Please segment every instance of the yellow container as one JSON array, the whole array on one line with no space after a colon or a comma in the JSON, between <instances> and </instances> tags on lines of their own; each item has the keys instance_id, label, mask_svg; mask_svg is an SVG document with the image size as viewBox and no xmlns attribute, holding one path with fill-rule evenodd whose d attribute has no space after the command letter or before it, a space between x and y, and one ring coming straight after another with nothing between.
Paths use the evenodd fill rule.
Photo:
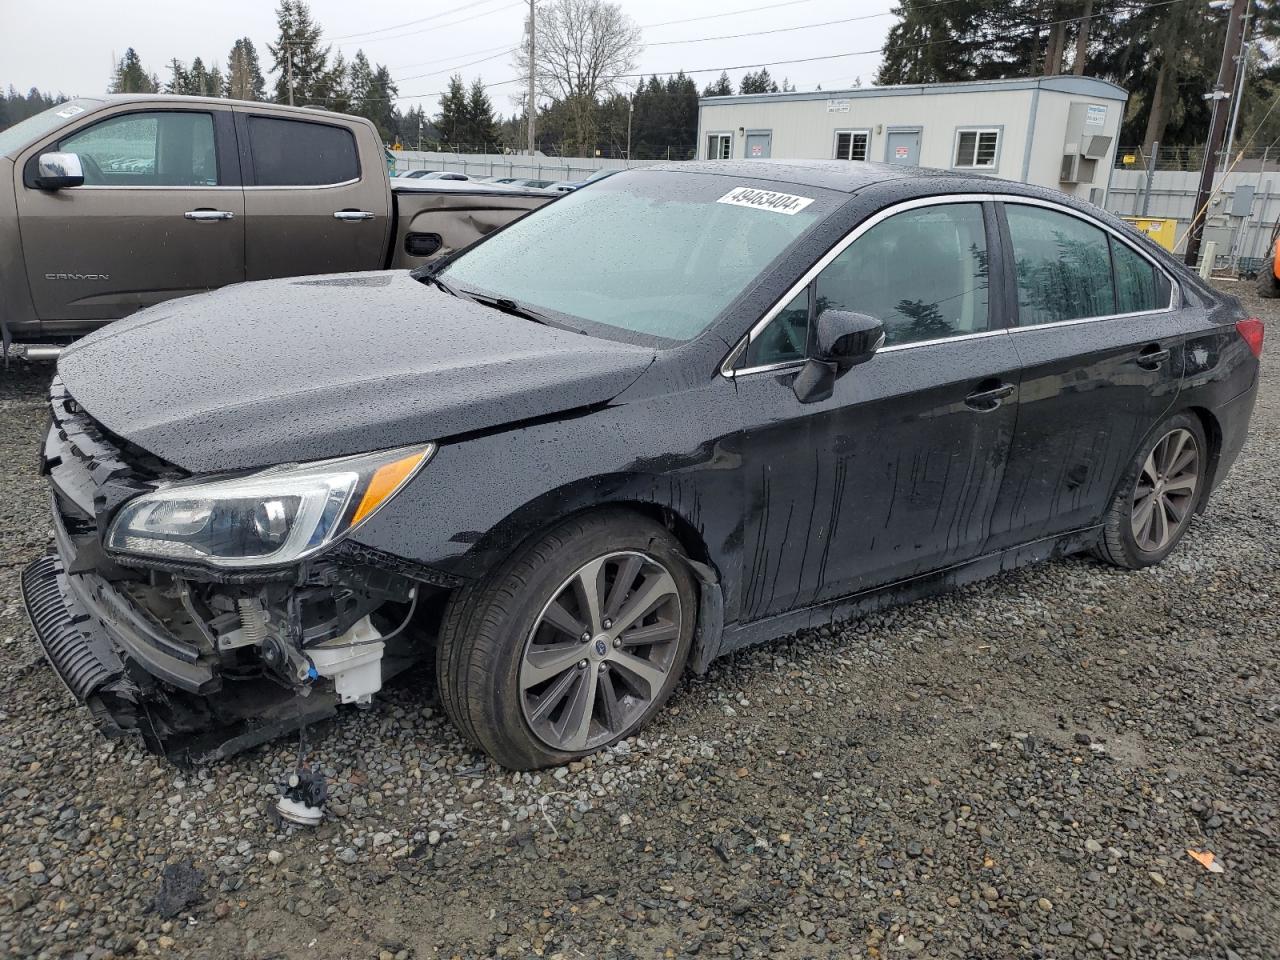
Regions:
<instances>
[{"instance_id":1,"label":"yellow container","mask_svg":"<svg viewBox=\"0 0 1280 960\"><path fill-rule=\"evenodd\" d=\"M1134 225L1136 229L1148 236L1153 242L1171 252L1176 241L1177 219L1171 219L1132 217L1122 217L1128 222Z\"/></svg>"}]
</instances>

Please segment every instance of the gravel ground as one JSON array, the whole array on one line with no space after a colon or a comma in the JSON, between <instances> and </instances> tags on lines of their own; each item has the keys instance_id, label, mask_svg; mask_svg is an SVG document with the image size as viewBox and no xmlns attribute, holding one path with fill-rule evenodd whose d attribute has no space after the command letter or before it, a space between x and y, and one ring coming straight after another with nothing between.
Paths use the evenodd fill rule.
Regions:
<instances>
[{"instance_id":1,"label":"gravel ground","mask_svg":"<svg viewBox=\"0 0 1280 960\"><path fill-rule=\"evenodd\" d=\"M643 958L689 956L1045 958L1272 958L1280 954L1280 684L1276 675L1280 614L1280 377L1271 358L1245 454L1179 551L1158 569L1128 574L1079 558L1015 572L950 595L738 654L684 685L645 735L588 761L536 775L506 773L466 748L440 714L422 672L398 680L370 711L349 713L313 732L312 759L332 774L331 817L318 829L279 833L264 815L297 744L283 741L198 773L181 772L131 746L101 739L41 658L19 606L18 570L47 543L45 491L33 468L47 367L0 373L0 604L0 956L415 957ZM167 920L152 909L164 866L191 863L205 875L199 901ZM1253 308L1271 321L1275 354L1280 305L1263 302ZM1210 873L1187 850L1212 851L1224 870Z\"/></svg>"}]
</instances>

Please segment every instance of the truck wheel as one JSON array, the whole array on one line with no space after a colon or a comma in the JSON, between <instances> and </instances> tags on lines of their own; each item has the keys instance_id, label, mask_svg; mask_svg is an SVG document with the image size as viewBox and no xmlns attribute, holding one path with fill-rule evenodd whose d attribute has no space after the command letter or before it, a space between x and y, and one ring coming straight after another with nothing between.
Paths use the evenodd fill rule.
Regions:
<instances>
[{"instance_id":1,"label":"truck wheel","mask_svg":"<svg viewBox=\"0 0 1280 960\"><path fill-rule=\"evenodd\" d=\"M507 768L530 769L566 763L634 734L661 708L680 678L691 646L697 611L697 590L678 541L662 527L632 512L610 510L570 519L519 551L488 577L458 591L450 602L437 650L437 672L444 709L465 737Z\"/></svg>"},{"instance_id":2,"label":"truck wheel","mask_svg":"<svg viewBox=\"0 0 1280 960\"><path fill-rule=\"evenodd\" d=\"M1257 293L1261 298L1270 299L1280 298L1280 280L1277 280L1275 269L1275 260L1274 255L1266 260L1257 276L1256 287Z\"/></svg>"},{"instance_id":3,"label":"truck wheel","mask_svg":"<svg viewBox=\"0 0 1280 960\"><path fill-rule=\"evenodd\" d=\"M1096 551L1101 559L1126 569L1135 569L1159 563L1173 550L1186 531L1200 498L1204 495L1208 450L1203 429L1198 419L1190 414L1180 414L1161 424L1135 457L1106 515L1102 535Z\"/></svg>"}]
</instances>

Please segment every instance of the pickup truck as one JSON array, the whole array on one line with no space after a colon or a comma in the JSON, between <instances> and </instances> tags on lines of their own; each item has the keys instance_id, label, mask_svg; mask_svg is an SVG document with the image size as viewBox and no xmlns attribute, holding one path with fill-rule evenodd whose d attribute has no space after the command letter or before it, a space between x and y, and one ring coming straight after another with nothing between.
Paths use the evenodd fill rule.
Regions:
<instances>
[{"instance_id":1,"label":"pickup truck","mask_svg":"<svg viewBox=\"0 0 1280 960\"><path fill-rule=\"evenodd\" d=\"M211 98L132 94L76 98L0 131L0 328L6 353L10 342L35 345L22 351L31 358L55 356L60 344L160 301L247 281L329 273L415 267L460 248L554 198L554 194L493 184L390 181L380 135L367 119L308 108Z\"/></svg>"}]
</instances>

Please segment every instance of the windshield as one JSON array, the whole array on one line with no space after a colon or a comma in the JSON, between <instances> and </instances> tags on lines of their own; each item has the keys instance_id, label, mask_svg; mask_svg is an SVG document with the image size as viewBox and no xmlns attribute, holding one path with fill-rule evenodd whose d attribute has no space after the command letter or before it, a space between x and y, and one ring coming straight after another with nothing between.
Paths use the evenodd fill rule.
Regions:
<instances>
[{"instance_id":1,"label":"windshield","mask_svg":"<svg viewBox=\"0 0 1280 960\"><path fill-rule=\"evenodd\" d=\"M591 189L573 192L503 230L456 259L441 273L454 288L506 298L543 312L563 315L570 326L581 327L584 321L665 340L685 341L698 335L785 250L845 197L815 188L749 181L715 175L635 171L598 181Z\"/></svg>"},{"instance_id":2,"label":"windshield","mask_svg":"<svg viewBox=\"0 0 1280 960\"><path fill-rule=\"evenodd\" d=\"M75 117L97 105L100 101L83 100L74 100L56 105L0 131L0 157L17 151L56 129Z\"/></svg>"}]
</instances>

